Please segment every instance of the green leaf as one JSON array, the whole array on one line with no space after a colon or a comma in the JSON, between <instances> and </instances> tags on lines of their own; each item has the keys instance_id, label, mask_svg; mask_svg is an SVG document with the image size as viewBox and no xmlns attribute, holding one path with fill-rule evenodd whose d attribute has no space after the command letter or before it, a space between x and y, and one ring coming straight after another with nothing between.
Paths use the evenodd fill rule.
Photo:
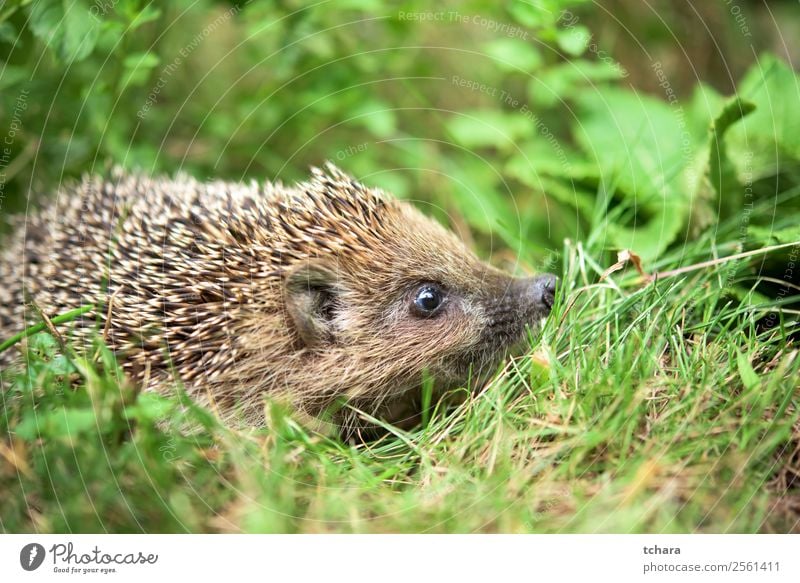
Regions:
<instances>
[{"instance_id":1,"label":"green leaf","mask_svg":"<svg viewBox=\"0 0 800 583\"><path fill-rule=\"evenodd\" d=\"M353 121L361 124L365 127L377 138L386 138L392 135L396 129L396 117L391 105L381 101L369 101L364 104L353 111L352 116Z\"/></svg>"},{"instance_id":2,"label":"green leaf","mask_svg":"<svg viewBox=\"0 0 800 583\"><path fill-rule=\"evenodd\" d=\"M138 396L135 404L126 408L124 415L127 418L151 421L155 421L166 418L171 415L175 408L175 403L174 401L156 393L145 393Z\"/></svg>"},{"instance_id":3,"label":"green leaf","mask_svg":"<svg viewBox=\"0 0 800 583\"><path fill-rule=\"evenodd\" d=\"M0 42L13 43L15 42L17 34L15 27L9 22L4 22L0 19Z\"/></svg>"},{"instance_id":4,"label":"green leaf","mask_svg":"<svg viewBox=\"0 0 800 583\"><path fill-rule=\"evenodd\" d=\"M33 0L18 0L15 2L7 2L0 6L0 23L7 21L17 10L25 6L30 4Z\"/></svg>"},{"instance_id":5,"label":"green leaf","mask_svg":"<svg viewBox=\"0 0 800 583\"><path fill-rule=\"evenodd\" d=\"M36 2L29 9L30 29L35 36L47 44L60 60L66 62L79 61L87 57L94 48L98 37L101 21L90 15L87 3L81 0L77 0L70 4L58 2Z\"/></svg>"},{"instance_id":6,"label":"green leaf","mask_svg":"<svg viewBox=\"0 0 800 583\"><path fill-rule=\"evenodd\" d=\"M148 4L137 14L130 24L130 30L134 30L149 22L153 21L159 18L162 13L160 9L151 4Z\"/></svg>"},{"instance_id":7,"label":"green leaf","mask_svg":"<svg viewBox=\"0 0 800 583\"><path fill-rule=\"evenodd\" d=\"M155 54L151 52L147 52L143 53L135 53L128 56L124 59L123 63L125 67L130 69L143 68L151 68L157 66L160 61L159 57Z\"/></svg>"},{"instance_id":8,"label":"green leaf","mask_svg":"<svg viewBox=\"0 0 800 583\"><path fill-rule=\"evenodd\" d=\"M484 52L494 59L499 68L509 71L515 71L532 72L539 68L542 62L542 58L539 52L533 45L518 38L502 38L484 44L482 47Z\"/></svg>"},{"instance_id":9,"label":"green leaf","mask_svg":"<svg viewBox=\"0 0 800 583\"><path fill-rule=\"evenodd\" d=\"M598 172L595 165L584 162L579 154L569 149L567 145L554 140L549 140L540 133L537 134L521 145L505 166L504 173L537 191L542 192L581 212L583 216L591 216L595 197L577 184L586 181L597 182Z\"/></svg>"},{"instance_id":10,"label":"green leaf","mask_svg":"<svg viewBox=\"0 0 800 583\"><path fill-rule=\"evenodd\" d=\"M481 109L468 111L449 118L446 124L447 130L458 143L468 148L485 147L493 147L504 148L512 146L518 139L532 135L535 128L534 122L521 113L517 112L508 113L492 109Z\"/></svg>"},{"instance_id":11,"label":"green leaf","mask_svg":"<svg viewBox=\"0 0 800 583\"><path fill-rule=\"evenodd\" d=\"M557 34L557 43L560 48L569 55L576 57L579 56L585 52L591 39L591 34L587 28L581 25L577 25L559 30Z\"/></svg>"},{"instance_id":12,"label":"green leaf","mask_svg":"<svg viewBox=\"0 0 800 583\"><path fill-rule=\"evenodd\" d=\"M584 163L579 154L571 149L568 145L555 139L549 139L537 128L536 134L520 145L517 151L506 166L506 172L525 183L530 183L533 174L541 173L554 177L580 180L589 177L595 180L599 177L596 166Z\"/></svg>"},{"instance_id":13,"label":"green leaf","mask_svg":"<svg viewBox=\"0 0 800 583\"><path fill-rule=\"evenodd\" d=\"M503 222L506 218L515 216L513 204L506 193L501 193L498 188L499 175L496 169L487 164L476 164L473 157L466 154L461 156L449 158L444 161L444 172L449 178L448 183L453 187L453 199L458 201L458 208L470 224L483 232L499 234L512 248L518 245L518 229L508 228Z\"/></svg>"},{"instance_id":14,"label":"green leaf","mask_svg":"<svg viewBox=\"0 0 800 583\"><path fill-rule=\"evenodd\" d=\"M159 56L151 52L135 53L130 55L124 59L123 64L128 73L123 85L140 85L149 79L151 75L152 69L158 66L160 62Z\"/></svg>"},{"instance_id":15,"label":"green leaf","mask_svg":"<svg viewBox=\"0 0 800 583\"><path fill-rule=\"evenodd\" d=\"M509 6L508 11L517 22L527 27L536 28L547 24L551 24L555 20L555 16L552 11L546 10L539 5L523 0L516 0Z\"/></svg>"},{"instance_id":16,"label":"green leaf","mask_svg":"<svg viewBox=\"0 0 800 583\"><path fill-rule=\"evenodd\" d=\"M737 169L740 181L744 182L779 173L791 161L800 161L800 109L797 104L800 97L800 77L785 63L773 55L766 54L760 57L758 64L751 68L739 85L738 97L755 105L755 111L729 131L727 140L729 157Z\"/></svg>"},{"instance_id":17,"label":"green leaf","mask_svg":"<svg viewBox=\"0 0 800 583\"><path fill-rule=\"evenodd\" d=\"M713 89L700 84L695 90L689 105L686 109L686 122L695 132L704 131L707 135L706 142L687 171L686 191L692 194L691 204L690 229L693 234L698 234L720 218L720 211L724 214L741 207L742 190L739 184L734 167L727 155L725 135L729 129L752 110L752 105L737 99L727 101ZM724 196L727 204L719 205L718 200ZM738 202L732 202L731 197L737 197Z\"/></svg>"},{"instance_id":18,"label":"green leaf","mask_svg":"<svg viewBox=\"0 0 800 583\"><path fill-rule=\"evenodd\" d=\"M758 375L752 367L746 356L739 351L737 354L737 368L742 381L746 389L750 390L760 386L760 379Z\"/></svg>"},{"instance_id":19,"label":"green leaf","mask_svg":"<svg viewBox=\"0 0 800 583\"><path fill-rule=\"evenodd\" d=\"M699 83L694 89L691 97L685 108L687 125L688 123L694 135L704 135L708 132L711 121L717 117L730 99L720 94L712 87L703 83Z\"/></svg>"},{"instance_id":20,"label":"green leaf","mask_svg":"<svg viewBox=\"0 0 800 583\"><path fill-rule=\"evenodd\" d=\"M16 434L21 438L27 440L33 440L39 437L48 438L67 438L71 439L82 433L96 430L96 420L94 412L90 409L78 409L64 408L59 410L48 411L37 415L26 416L15 428Z\"/></svg>"},{"instance_id":21,"label":"green leaf","mask_svg":"<svg viewBox=\"0 0 800 583\"><path fill-rule=\"evenodd\" d=\"M536 76L528 82L527 94L533 102L544 107L551 107L561 100L578 97L579 93L596 84L620 79L626 74L624 68L616 62L604 60L592 61L585 59L574 59L567 62L546 68L542 73Z\"/></svg>"},{"instance_id":22,"label":"green leaf","mask_svg":"<svg viewBox=\"0 0 800 583\"><path fill-rule=\"evenodd\" d=\"M5 89L18 84L31 78L31 72L26 67L20 66L6 65L2 75L0 78L0 89Z\"/></svg>"},{"instance_id":23,"label":"green leaf","mask_svg":"<svg viewBox=\"0 0 800 583\"><path fill-rule=\"evenodd\" d=\"M800 225L795 225L777 229L769 227L763 227L751 225L748 230L750 235L756 239L760 243L764 245L779 244L796 243L800 244Z\"/></svg>"},{"instance_id":24,"label":"green leaf","mask_svg":"<svg viewBox=\"0 0 800 583\"><path fill-rule=\"evenodd\" d=\"M572 129L576 139L590 160L598 165L603 189L621 197L631 216L631 224L621 225L615 222L607 226L611 244L616 247L633 249L646 261L653 260L674 241L686 223L690 201L685 189L683 173L696 157L701 137L694 135L679 109L657 99L618 89L602 88L594 92L582 94L578 101L582 114Z\"/></svg>"},{"instance_id":25,"label":"green leaf","mask_svg":"<svg viewBox=\"0 0 800 583\"><path fill-rule=\"evenodd\" d=\"M66 61L79 61L87 57L93 51L98 35L99 21L88 16L88 9L79 2L75 2L64 14L64 33L61 52L62 59Z\"/></svg>"},{"instance_id":26,"label":"green leaf","mask_svg":"<svg viewBox=\"0 0 800 583\"><path fill-rule=\"evenodd\" d=\"M726 194L741 193L740 185L736 175L735 169L728 157L724 139L725 134L731 126L755 110L756 106L752 103L736 98L726 105L711 125L710 134L709 177L719 198ZM730 201L726 208L738 208L742 200L737 201Z\"/></svg>"}]
</instances>

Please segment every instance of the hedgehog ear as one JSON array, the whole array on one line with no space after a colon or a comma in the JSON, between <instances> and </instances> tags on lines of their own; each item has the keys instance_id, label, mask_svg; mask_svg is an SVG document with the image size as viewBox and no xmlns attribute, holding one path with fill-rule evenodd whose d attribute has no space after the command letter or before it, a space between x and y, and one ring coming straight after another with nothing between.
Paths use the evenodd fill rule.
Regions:
<instances>
[{"instance_id":1,"label":"hedgehog ear","mask_svg":"<svg viewBox=\"0 0 800 583\"><path fill-rule=\"evenodd\" d=\"M303 343L308 347L335 342L333 321L336 311L338 302L336 286L337 278L334 272L324 265L310 261L296 267L286 278L286 304L287 310Z\"/></svg>"}]
</instances>

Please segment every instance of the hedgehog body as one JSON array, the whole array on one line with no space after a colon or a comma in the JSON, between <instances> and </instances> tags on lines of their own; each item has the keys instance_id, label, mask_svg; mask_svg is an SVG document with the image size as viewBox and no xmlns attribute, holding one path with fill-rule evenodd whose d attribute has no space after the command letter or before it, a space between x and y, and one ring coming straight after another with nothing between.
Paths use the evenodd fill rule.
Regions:
<instances>
[{"instance_id":1,"label":"hedgehog body","mask_svg":"<svg viewBox=\"0 0 800 583\"><path fill-rule=\"evenodd\" d=\"M411 206L357 182L330 165L325 171L314 170L310 181L294 185L215 182L202 183L188 177L166 179L116 173L109 179L90 177L61 191L52 205L20 222L0 257L0 338L9 337L37 319L28 299L50 315L92 303L98 307L72 324L77 344L99 328L131 377L163 392L178 380L199 400L212 403L227 417L251 424L264 424L264 396L289 400L295 408L315 418L345 400L352 405L331 416L337 426L355 427L358 409L396 424L414 419L422 377L427 374L439 388L454 387L496 366L505 351L525 338L525 329L547 315L553 300L554 277L516 279L479 261L453 234Z\"/></svg>"}]
</instances>

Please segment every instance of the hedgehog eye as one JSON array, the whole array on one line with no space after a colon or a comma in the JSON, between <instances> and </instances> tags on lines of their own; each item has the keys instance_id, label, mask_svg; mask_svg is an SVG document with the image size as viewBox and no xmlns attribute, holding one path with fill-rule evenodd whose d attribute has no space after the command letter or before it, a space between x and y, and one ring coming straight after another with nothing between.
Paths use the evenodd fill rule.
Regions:
<instances>
[{"instance_id":1,"label":"hedgehog eye","mask_svg":"<svg viewBox=\"0 0 800 583\"><path fill-rule=\"evenodd\" d=\"M434 284L424 284L415 291L412 303L412 311L416 316L425 318L433 316L439 311L445 300L445 295L443 290L438 286Z\"/></svg>"}]
</instances>

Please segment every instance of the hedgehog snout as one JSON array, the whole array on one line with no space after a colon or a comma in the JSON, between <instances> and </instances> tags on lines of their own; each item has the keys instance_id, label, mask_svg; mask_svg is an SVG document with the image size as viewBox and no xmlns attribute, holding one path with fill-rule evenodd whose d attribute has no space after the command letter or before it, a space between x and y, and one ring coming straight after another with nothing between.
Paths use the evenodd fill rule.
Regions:
<instances>
[{"instance_id":1,"label":"hedgehog snout","mask_svg":"<svg viewBox=\"0 0 800 583\"><path fill-rule=\"evenodd\" d=\"M525 278L520 282L524 295L527 299L530 305L534 306L537 310L548 314L551 310L554 303L558 280L556 276L552 274L544 274L533 277Z\"/></svg>"}]
</instances>

